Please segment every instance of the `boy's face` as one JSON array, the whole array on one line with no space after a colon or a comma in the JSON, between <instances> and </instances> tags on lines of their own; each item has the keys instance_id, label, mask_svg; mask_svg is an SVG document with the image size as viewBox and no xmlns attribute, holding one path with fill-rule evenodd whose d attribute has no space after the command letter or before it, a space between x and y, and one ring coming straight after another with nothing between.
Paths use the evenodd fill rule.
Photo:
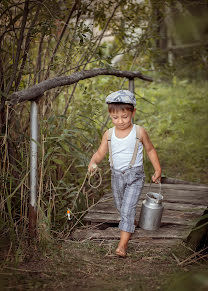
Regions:
<instances>
[{"instance_id":1,"label":"boy's face","mask_svg":"<svg viewBox=\"0 0 208 291\"><path fill-rule=\"evenodd\" d=\"M134 111L132 112L128 110L120 110L109 113L112 120L112 122L116 128L121 129L121 130L126 129L130 126L131 126L132 122L132 118L134 117L136 109L134 107Z\"/></svg>"}]
</instances>

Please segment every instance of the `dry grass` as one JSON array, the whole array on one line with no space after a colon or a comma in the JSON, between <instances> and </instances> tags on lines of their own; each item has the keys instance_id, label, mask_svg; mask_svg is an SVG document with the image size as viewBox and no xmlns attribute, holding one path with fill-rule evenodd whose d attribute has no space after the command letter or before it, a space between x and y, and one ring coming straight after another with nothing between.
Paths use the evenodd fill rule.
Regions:
<instances>
[{"instance_id":1,"label":"dry grass","mask_svg":"<svg viewBox=\"0 0 208 291\"><path fill-rule=\"evenodd\" d=\"M182 245L174 247L167 246L165 249L158 245L140 243L132 241L129 245L128 254L127 258L123 259L113 255L118 241L86 241L82 243L69 240L52 243L41 247L30 246L30 248L22 250L24 256L20 262L16 264L10 260L1 265L0 277L2 282L7 278L11 279L7 283L7 288L18 288L18 290L36 288L34 289L53 290L61 289L78 290L143 290L151 291L160 290L175 290L169 288L170 282L176 281L184 274L191 274L194 269L196 273L207 267L207 262L199 261L197 266L194 260L188 265L179 264L172 255L173 252L181 262L185 262L185 260L191 256L191 251ZM12 258L11 250L7 257ZM203 282L198 286L203 286Z\"/></svg>"}]
</instances>

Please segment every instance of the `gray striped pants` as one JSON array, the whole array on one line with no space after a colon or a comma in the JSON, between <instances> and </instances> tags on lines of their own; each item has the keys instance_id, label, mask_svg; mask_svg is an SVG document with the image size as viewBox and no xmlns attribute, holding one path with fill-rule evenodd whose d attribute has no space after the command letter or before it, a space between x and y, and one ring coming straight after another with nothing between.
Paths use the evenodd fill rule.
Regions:
<instances>
[{"instance_id":1,"label":"gray striped pants","mask_svg":"<svg viewBox=\"0 0 208 291\"><path fill-rule=\"evenodd\" d=\"M111 168L111 183L114 199L115 205L117 209L120 214L121 219L119 225L120 230L132 233L135 231L135 227L134 222L135 220L136 208L142 189L144 185L145 176L143 166L129 168L122 172Z\"/></svg>"}]
</instances>

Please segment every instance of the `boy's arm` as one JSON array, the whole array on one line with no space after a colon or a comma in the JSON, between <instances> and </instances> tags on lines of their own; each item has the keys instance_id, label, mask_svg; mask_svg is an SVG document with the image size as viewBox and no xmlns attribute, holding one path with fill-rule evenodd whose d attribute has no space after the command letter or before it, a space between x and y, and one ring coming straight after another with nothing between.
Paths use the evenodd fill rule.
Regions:
<instances>
[{"instance_id":1,"label":"boy's arm","mask_svg":"<svg viewBox=\"0 0 208 291\"><path fill-rule=\"evenodd\" d=\"M153 182L157 182L157 180L161 181L161 168L157 153L147 133L144 128L141 128L140 130L141 142L142 142L144 146L148 156L154 168L155 172L153 176L152 175L152 180Z\"/></svg>"},{"instance_id":2,"label":"boy's arm","mask_svg":"<svg viewBox=\"0 0 208 291\"><path fill-rule=\"evenodd\" d=\"M94 155L92 157L89 164L88 169L89 171L93 171L95 168L94 169L93 165L96 165L102 161L108 151L108 129L104 134L102 138L101 144L100 145L98 149Z\"/></svg>"}]
</instances>

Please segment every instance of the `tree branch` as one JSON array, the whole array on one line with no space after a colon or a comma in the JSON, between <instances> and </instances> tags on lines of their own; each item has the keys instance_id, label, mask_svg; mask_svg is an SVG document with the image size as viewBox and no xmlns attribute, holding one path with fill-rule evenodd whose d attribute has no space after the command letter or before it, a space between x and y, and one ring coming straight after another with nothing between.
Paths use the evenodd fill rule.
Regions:
<instances>
[{"instance_id":1,"label":"tree branch","mask_svg":"<svg viewBox=\"0 0 208 291\"><path fill-rule=\"evenodd\" d=\"M85 70L78 72L76 72L68 76L65 76L55 77L51 79L46 80L27 89L21 91L15 92L10 96L8 101L12 105L13 105L26 101L30 101L35 99L43 95L46 91L56 87L70 85L78 82L82 80L94 77L101 75L113 75L119 77L123 77L130 79L138 78L151 82L154 80L151 77L143 75L141 72L137 71L124 71L107 68L99 69L101 68L97 68L95 69L89 70Z\"/></svg>"}]
</instances>

